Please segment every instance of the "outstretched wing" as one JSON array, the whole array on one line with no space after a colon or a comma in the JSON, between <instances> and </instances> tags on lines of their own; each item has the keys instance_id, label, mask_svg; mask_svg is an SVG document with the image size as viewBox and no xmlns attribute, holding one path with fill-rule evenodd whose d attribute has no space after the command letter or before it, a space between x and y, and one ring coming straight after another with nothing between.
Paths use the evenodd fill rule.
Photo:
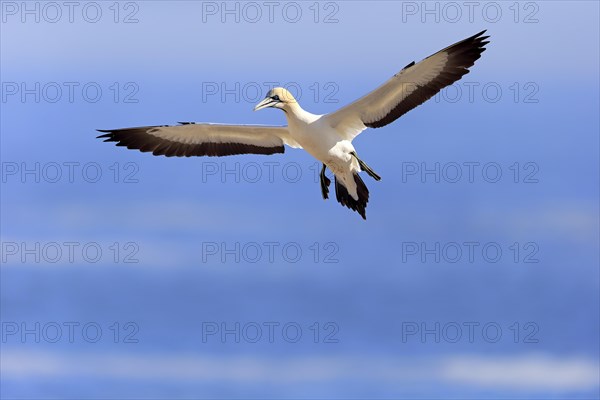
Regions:
<instances>
[{"instance_id":1,"label":"outstretched wing","mask_svg":"<svg viewBox=\"0 0 600 400\"><path fill-rule=\"evenodd\" d=\"M97 131L105 133L97 138L104 138L106 142L116 142L116 146L124 146L130 149L135 149L145 152L151 152L155 155L164 155L168 157L213 156L224 156L242 154L267 154L284 153L284 145L297 148L301 148L290 136L286 126L235 125L200 123L181 123L180 125L170 126L153 126Z\"/></svg>"},{"instance_id":2,"label":"outstretched wing","mask_svg":"<svg viewBox=\"0 0 600 400\"><path fill-rule=\"evenodd\" d=\"M468 68L472 66L484 50L490 36L482 36L486 30L450 46L428 57L416 64L412 62L381 86L358 100L324 117L332 127L343 133L344 139L351 140L368 127L377 128L384 126L394 121L407 112L425 102L445 87L452 84L469 72Z\"/></svg>"}]
</instances>

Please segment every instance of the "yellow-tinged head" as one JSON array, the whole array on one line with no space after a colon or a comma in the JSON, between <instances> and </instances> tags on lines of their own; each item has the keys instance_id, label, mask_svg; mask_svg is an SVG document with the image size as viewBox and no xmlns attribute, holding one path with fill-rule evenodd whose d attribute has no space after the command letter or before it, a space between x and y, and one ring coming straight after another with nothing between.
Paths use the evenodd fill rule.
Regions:
<instances>
[{"instance_id":1,"label":"yellow-tinged head","mask_svg":"<svg viewBox=\"0 0 600 400\"><path fill-rule=\"evenodd\" d=\"M297 103L296 99L293 96L286 88L277 87L270 90L267 94L265 98L255 106L254 111L270 107L278 108L283 109L288 105Z\"/></svg>"}]
</instances>

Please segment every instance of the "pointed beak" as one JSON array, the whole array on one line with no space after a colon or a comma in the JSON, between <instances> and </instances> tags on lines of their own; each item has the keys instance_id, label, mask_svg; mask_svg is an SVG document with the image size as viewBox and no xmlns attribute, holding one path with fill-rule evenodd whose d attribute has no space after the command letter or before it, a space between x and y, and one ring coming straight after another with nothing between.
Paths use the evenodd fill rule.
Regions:
<instances>
[{"instance_id":1,"label":"pointed beak","mask_svg":"<svg viewBox=\"0 0 600 400\"><path fill-rule=\"evenodd\" d=\"M277 102L269 97L268 97L264 99L255 106L254 111L257 111L265 108L270 107Z\"/></svg>"}]
</instances>

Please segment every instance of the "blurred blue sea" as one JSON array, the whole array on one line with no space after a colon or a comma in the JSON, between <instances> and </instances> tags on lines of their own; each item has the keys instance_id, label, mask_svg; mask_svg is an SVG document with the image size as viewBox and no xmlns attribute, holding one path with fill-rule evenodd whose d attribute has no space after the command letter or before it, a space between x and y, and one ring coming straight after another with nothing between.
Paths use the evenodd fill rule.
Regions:
<instances>
[{"instance_id":1,"label":"blurred blue sea","mask_svg":"<svg viewBox=\"0 0 600 400\"><path fill-rule=\"evenodd\" d=\"M188 398L581 398L599 398L599 51L599 8L596 2L498 2L499 20L478 12L492 3L481 2L470 20L461 2L462 17L453 23L444 2L296 2L304 17L294 23L275 12L273 22L222 15L222 2L179 1L97 2L104 16L92 24L76 12L69 23L66 8L57 23L22 15L22 7L44 10L44 2L2 2L0 63L2 87L0 153L2 162L0 304L0 396L7 399ZM315 174L319 165L304 152L287 148L285 155L169 159L118 148L95 138L95 130L189 121L284 124L284 115L274 109L253 113L253 86L265 89L268 82L292 83L302 90L301 106L314 113L327 113L367 93L403 67L484 28L492 37L488 50L459 84L460 96L449 90L382 129L365 131L353 142L359 153L383 178L380 183L364 177L371 193L366 222L331 199L323 202ZM80 90L86 85L103 90L96 103ZM248 3L227 2L227 8L243 10ZM53 98L53 82L64 90L55 103ZM439 21L425 9L441 10ZM131 12L137 23L122 23ZM338 22L322 23L329 14Z\"/></svg>"}]
</instances>

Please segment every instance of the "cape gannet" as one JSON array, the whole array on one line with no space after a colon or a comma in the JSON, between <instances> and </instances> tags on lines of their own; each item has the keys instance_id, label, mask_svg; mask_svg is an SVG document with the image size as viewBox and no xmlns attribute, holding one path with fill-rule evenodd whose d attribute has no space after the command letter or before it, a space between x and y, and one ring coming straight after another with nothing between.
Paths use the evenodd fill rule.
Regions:
<instances>
[{"instance_id":1,"label":"cape gannet","mask_svg":"<svg viewBox=\"0 0 600 400\"><path fill-rule=\"evenodd\" d=\"M424 59L418 63L412 62L375 90L352 103L330 114L316 115L302 109L290 92L283 88L275 88L269 91L264 100L256 105L255 111L270 107L284 110L288 126L231 125L206 123L182 123L172 126L150 126L109 130L98 130L105 142L117 142L116 145L164 156L224 156L240 154L265 154L284 153L284 145L305 150L322 163L320 178L322 197L327 200L331 181L324 174L328 167L334 174L337 201L360 214L365 219L369 192L358 172L363 171L379 182L381 178L366 163L359 158L351 141L366 128L377 128L387 125L432 97L442 89L460 79L480 56L488 42L484 31L454 44Z\"/></svg>"}]
</instances>

